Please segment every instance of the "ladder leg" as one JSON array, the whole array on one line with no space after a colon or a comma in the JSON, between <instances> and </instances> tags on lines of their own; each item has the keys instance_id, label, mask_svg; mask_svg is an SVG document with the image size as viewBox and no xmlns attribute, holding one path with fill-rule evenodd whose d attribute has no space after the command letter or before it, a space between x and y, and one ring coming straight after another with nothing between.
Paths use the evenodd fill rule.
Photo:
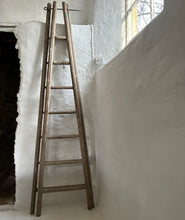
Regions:
<instances>
[{"instance_id":1,"label":"ladder leg","mask_svg":"<svg viewBox=\"0 0 185 220\"><path fill-rule=\"evenodd\" d=\"M51 9L51 5L52 4L48 3L47 8L46 22L45 29L45 38L43 56L43 63L42 74L41 85L40 96L39 111L38 122L37 133L36 144L35 155L34 166L33 177L32 190L31 201L30 210L30 214L34 214L35 208L36 193L37 187L38 166L38 165L40 150L40 145L41 129L43 116L43 112L44 94L45 80L46 76L47 62L47 56L49 37L49 31L50 21Z\"/></svg>"},{"instance_id":2,"label":"ladder leg","mask_svg":"<svg viewBox=\"0 0 185 220\"><path fill-rule=\"evenodd\" d=\"M57 4L55 0L53 3L53 12L52 16L51 33L50 41L49 56L49 62L48 67L47 82L46 95L45 102L44 121L43 126L42 143L41 147L40 166L39 173L38 188L37 207L36 215L39 216L41 215L42 201L43 187L44 171L44 167L43 162L45 161L46 141L47 132L48 118L49 110L50 94L51 82L52 74L53 62L54 50L55 36L56 22L56 18Z\"/></svg>"},{"instance_id":3,"label":"ladder leg","mask_svg":"<svg viewBox=\"0 0 185 220\"><path fill-rule=\"evenodd\" d=\"M72 48L74 64L76 76L76 83L79 96L79 103L81 118L81 123L83 135L84 146L82 150L82 154L83 154L82 158L84 158L84 167L83 165L84 170L84 174L86 177L86 183L87 185L86 192L88 204L88 209L90 209L94 208L94 200L92 184L91 174L90 167L88 152L87 143L86 138L85 125L83 114L82 102L81 101L80 90L79 86L78 79L76 64L75 53L73 43L72 44ZM70 21L70 16L69 18L69 22L70 32L72 33Z\"/></svg>"},{"instance_id":4,"label":"ladder leg","mask_svg":"<svg viewBox=\"0 0 185 220\"><path fill-rule=\"evenodd\" d=\"M62 3L63 7L64 21L65 23L66 33L68 41L68 45L70 64L72 80L74 88L74 95L76 108L77 112L77 116L78 128L80 136L80 142L82 157L83 161L84 179L85 179L86 191L88 205L88 209L90 209L94 208L94 202L92 184L91 178L89 161L87 145L86 139L85 128L83 117L83 111L81 101L80 92L78 82L76 64L74 53L74 49L72 40L72 36L70 20L69 16L68 5L64 2Z\"/></svg>"}]
</instances>

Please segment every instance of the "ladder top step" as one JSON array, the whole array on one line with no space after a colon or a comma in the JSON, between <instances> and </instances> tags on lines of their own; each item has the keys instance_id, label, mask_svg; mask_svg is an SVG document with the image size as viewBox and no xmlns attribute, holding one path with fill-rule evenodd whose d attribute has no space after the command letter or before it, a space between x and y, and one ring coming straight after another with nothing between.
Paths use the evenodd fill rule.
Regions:
<instances>
[{"instance_id":1,"label":"ladder top step","mask_svg":"<svg viewBox=\"0 0 185 220\"><path fill-rule=\"evenodd\" d=\"M82 162L82 159L75 159L71 160L66 160L52 161L46 161L42 163L42 164L46 166L55 165L65 165L78 164L82 164L83 160ZM40 161L39 164L41 164Z\"/></svg>"},{"instance_id":2,"label":"ladder top step","mask_svg":"<svg viewBox=\"0 0 185 220\"><path fill-rule=\"evenodd\" d=\"M78 138L81 136L78 134L69 134L71 135L66 135L52 136L48 136L47 139L65 139L74 138Z\"/></svg>"},{"instance_id":3,"label":"ladder top step","mask_svg":"<svg viewBox=\"0 0 185 220\"><path fill-rule=\"evenodd\" d=\"M76 185L73 185L61 186L47 187L43 187L42 190L43 193L47 193L58 192L67 191L82 190L86 189L86 188L85 184L80 184Z\"/></svg>"},{"instance_id":4,"label":"ladder top step","mask_svg":"<svg viewBox=\"0 0 185 220\"><path fill-rule=\"evenodd\" d=\"M73 89L73 86L52 86L51 89Z\"/></svg>"},{"instance_id":5,"label":"ladder top step","mask_svg":"<svg viewBox=\"0 0 185 220\"><path fill-rule=\"evenodd\" d=\"M70 65L70 62L68 61L61 61L63 62L59 61L55 61L54 60L53 65Z\"/></svg>"},{"instance_id":6,"label":"ladder top step","mask_svg":"<svg viewBox=\"0 0 185 220\"><path fill-rule=\"evenodd\" d=\"M76 111L59 111L57 112L49 112L49 114L76 114Z\"/></svg>"},{"instance_id":7,"label":"ladder top step","mask_svg":"<svg viewBox=\"0 0 185 220\"><path fill-rule=\"evenodd\" d=\"M55 38L59 40L67 40L67 37L66 36L62 36L56 35Z\"/></svg>"}]
</instances>

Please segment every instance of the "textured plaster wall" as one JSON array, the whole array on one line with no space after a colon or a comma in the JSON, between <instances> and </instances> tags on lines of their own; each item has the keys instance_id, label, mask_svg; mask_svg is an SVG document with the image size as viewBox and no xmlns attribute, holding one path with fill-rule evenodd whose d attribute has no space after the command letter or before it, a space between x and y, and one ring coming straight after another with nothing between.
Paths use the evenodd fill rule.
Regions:
<instances>
[{"instance_id":1,"label":"textured plaster wall","mask_svg":"<svg viewBox=\"0 0 185 220\"><path fill-rule=\"evenodd\" d=\"M175 1L169 0L165 2L165 11L156 19L141 33L114 59L96 74L96 110L97 114L96 125L96 141L97 155L100 189L99 204L106 220L150 220L185 220L185 162L184 158L185 152L185 63L185 45L184 41L185 37L184 13L185 1L181 0ZM107 44L107 51L109 51L109 44Z\"/></svg>"},{"instance_id":2,"label":"textured plaster wall","mask_svg":"<svg viewBox=\"0 0 185 220\"><path fill-rule=\"evenodd\" d=\"M123 22L124 8L124 0L97 0L95 1L94 12L94 35L95 53L95 57L102 57L103 59L103 64L107 63L117 55L122 49L122 44L124 40Z\"/></svg>"},{"instance_id":3,"label":"textured plaster wall","mask_svg":"<svg viewBox=\"0 0 185 220\"><path fill-rule=\"evenodd\" d=\"M21 70L21 76L20 89L18 95L18 116L17 120L18 124L16 132L15 149L16 179L16 202L15 206L17 209L29 207L30 201L33 165L36 137L38 110L40 87L40 82L42 63L42 58L44 34L44 27L43 23L37 22L29 22L16 28L15 31L16 38L18 39L17 47L19 50L19 54ZM91 127L89 129L89 123L91 124L90 98L86 92L90 87L93 77L92 67L91 26L72 26L79 77L81 91L87 132L89 151L89 155L94 155L93 147L89 135ZM44 185L50 186L53 185L62 185L83 183L83 175L81 166L62 167L59 166L55 167L48 167L45 171L45 176ZM78 140L58 140L56 141L48 141L47 148L47 160L56 160L80 158L80 148ZM75 116L58 116L52 115L49 119L49 125L48 134L69 134L77 132L77 125ZM52 98L50 110L74 110L74 101L72 91L52 91ZM80 192L62 193L44 195L44 204L60 202L64 199L85 199L85 191L78 191ZM54 66L52 85L66 85L71 86L69 67ZM58 41L55 48L55 60L67 60L67 45ZM57 35L64 34L64 30L62 25L57 25Z\"/></svg>"},{"instance_id":4,"label":"textured plaster wall","mask_svg":"<svg viewBox=\"0 0 185 220\"><path fill-rule=\"evenodd\" d=\"M48 0L31 0L33 1L25 0L12 0L14 1L8 0L1 0L0 3L0 22L3 23L22 23L32 21L40 21L45 22L45 19L46 15L44 14L47 12L42 9L46 7L48 2L52 3L54 1ZM74 1L70 0L66 0L66 1L72 9L79 9L83 11L81 12L71 12L71 17L73 25L74 24L87 24L91 22L92 18L93 17L89 17L89 13L88 12L89 8L89 4L91 4L91 0L80 0ZM62 12L63 11L59 11L58 14L57 20L60 24L63 21ZM62 7L62 0L56 2L58 2L58 7Z\"/></svg>"}]
</instances>

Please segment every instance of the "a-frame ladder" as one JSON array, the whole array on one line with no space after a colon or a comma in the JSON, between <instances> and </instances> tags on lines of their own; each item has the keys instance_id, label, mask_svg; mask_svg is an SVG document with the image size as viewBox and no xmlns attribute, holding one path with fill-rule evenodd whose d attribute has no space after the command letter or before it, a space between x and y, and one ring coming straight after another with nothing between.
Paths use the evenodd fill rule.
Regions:
<instances>
[{"instance_id":1,"label":"a-frame ladder","mask_svg":"<svg viewBox=\"0 0 185 220\"><path fill-rule=\"evenodd\" d=\"M40 95L39 112L37 134L34 165L33 178L31 202L30 214L34 214L36 209L36 215L39 216L41 215L42 203L42 199L43 193L54 192L68 191L77 190L85 190L86 192L88 209L94 208L94 202L92 185L88 153L82 106L80 94L74 50L72 38L71 24L70 21L68 5L64 2L62 3L63 9L64 22L66 34L66 36L56 36L56 26L57 4L55 0L53 3L53 9L48 2L47 9L45 32L45 40L44 47L43 64ZM49 187L43 186L44 172L45 166L54 165L62 165L66 164L82 164L83 166L84 180L86 181L82 184L75 185L59 186ZM47 139L69 139L71 138L79 138L81 151L81 158L79 159L66 160L52 161L45 161L46 145ZM58 136L48 136L47 132L48 124L48 118L49 114L76 114L78 127L78 134L72 134L68 135L62 134ZM75 111L65 111L51 112L49 111L50 101L50 93L51 89L69 89L73 90L74 97L75 103ZM53 65L70 65L71 76L72 82L72 86L61 86L55 87L51 86ZM67 41L68 50L69 54L69 62L54 62L54 47L56 38L58 40L63 40Z\"/></svg>"}]
</instances>

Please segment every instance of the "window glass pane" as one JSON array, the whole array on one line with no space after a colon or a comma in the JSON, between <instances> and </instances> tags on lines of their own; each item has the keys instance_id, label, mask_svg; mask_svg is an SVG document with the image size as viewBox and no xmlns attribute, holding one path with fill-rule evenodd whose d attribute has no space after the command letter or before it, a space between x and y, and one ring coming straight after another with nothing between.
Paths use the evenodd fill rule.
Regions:
<instances>
[{"instance_id":1,"label":"window glass pane","mask_svg":"<svg viewBox=\"0 0 185 220\"><path fill-rule=\"evenodd\" d=\"M125 22L127 22L127 30L125 30L126 34L125 35L127 38L127 43L138 33L148 24L159 14L162 12L164 5L164 0L127 0L127 11L126 15Z\"/></svg>"}]
</instances>

